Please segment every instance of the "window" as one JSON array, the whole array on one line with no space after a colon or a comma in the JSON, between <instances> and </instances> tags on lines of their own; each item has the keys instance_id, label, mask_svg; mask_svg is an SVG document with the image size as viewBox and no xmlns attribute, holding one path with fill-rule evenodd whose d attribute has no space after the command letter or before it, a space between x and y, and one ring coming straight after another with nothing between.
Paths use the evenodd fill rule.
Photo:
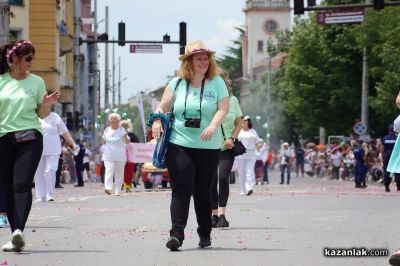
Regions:
<instances>
[{"instance_id":1,"label":"window","mask_svg":"<svg viewBox=\"0 0 400 266\"><path fill-rule=\"evenodd\" d=\"M22 0L9 0L9 4L12 5L17 5L21 6L24 5L24 1Z\"/></svg>"},{"instance_id":2,"label":"window","mask_svg":"<svg viewBox=\"0 0 400 266\"><path fill-rule=\"evenodd\" d=\"M20 39L21 39L21 31L14 30L10 30L9 33L9 41L12 42L16 41Z\"/></svg>"},{"instance_id":3,"label":"window","mask_svg":"<svg viewBox=\"0 0 400 266\"><path fill-rule=\"evenodd\" d=\"M263 52L264 50L264 42L261 40L259 40L257 46L257 51L259 52Z\"/></svg>"}]
</instances>

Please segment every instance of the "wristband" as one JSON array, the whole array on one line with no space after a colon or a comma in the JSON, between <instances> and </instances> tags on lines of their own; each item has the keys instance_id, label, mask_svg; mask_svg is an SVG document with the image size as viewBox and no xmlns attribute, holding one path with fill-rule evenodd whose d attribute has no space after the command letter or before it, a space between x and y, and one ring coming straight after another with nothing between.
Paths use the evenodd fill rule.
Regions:
<instances>
[{"instance_id":1,"label":"wristband","mask_svg":"<svg viewBox=\"0 0 400 266\"><path fill-rule=\"evenodd\" d=\"M231 137L227 138L230 139L234 142L235 142L236 138Z\"/></svg>"}]
</instances>

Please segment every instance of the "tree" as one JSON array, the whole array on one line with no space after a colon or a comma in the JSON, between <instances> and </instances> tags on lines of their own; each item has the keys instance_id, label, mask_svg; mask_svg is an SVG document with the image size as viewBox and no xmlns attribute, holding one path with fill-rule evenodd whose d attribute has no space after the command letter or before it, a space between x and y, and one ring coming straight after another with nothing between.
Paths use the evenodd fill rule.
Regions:
<instances>
[{"instance_id":1,"label":"tree","mask_svg":"<svg viewBox=\"0 0 400 266\"><path fill-rule=\"evenodd\" d=\"M240 27L234 27L239 33L239 37L235 40L232 41L232 46L227 47L228 55L223 55L216 59L218 65L225 70L230 74L230 78L233 82L232 86L233 90L233 94L236 96L240 96L240 85L237 79L241 78L243 74L242 67L242 39L245 33L244 28Z\"/></svg>"}]
</instances>

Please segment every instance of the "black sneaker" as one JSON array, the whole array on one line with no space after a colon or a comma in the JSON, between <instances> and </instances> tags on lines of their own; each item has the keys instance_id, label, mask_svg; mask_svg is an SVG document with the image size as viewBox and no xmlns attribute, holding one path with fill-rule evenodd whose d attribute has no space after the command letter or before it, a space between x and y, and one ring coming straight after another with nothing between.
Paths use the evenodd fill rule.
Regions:
<instances>
[{"instance_id":1,"label":"black sneaker","mask_svg":"<svg viewBox=\"0 0 400 266\"><path fill-rule=\"evenodd\" d=\"M172 251L178 251L178 248L182 246L182 242L176 237L175 236L171 236L167 241L166 246L168 248Z\"/></svg>"},{"instance_id":2,"label":"black sneaker","mask_svg":"<svg viewBox=\"0 0 400 266\"><path fill-rule=\"evenodd\" d=\"M219 219L217 215L212 215L212 227L214 228L218 227L218 223Z\"/></svg>"},{"instance_id":3,"label":"black sneaker","mask_svg":"<svg viewBox=\"0 0 400 266\"><path fill-rule=\"evenodd\" d=\"M229 227L229 222L226 220L225 215L221 215L219 216L218 227Z\"/></svg>"},{"instance_id":4,"label":"black sneaker","mask_svg":"<svg viewBox=\"0 0 400 266\"><path fill-rule=\"evenodd\" d=\"M210 246L211 246L211 237L209 236L200 236L199 246L200 248L204 248Z\"/></svg>"},{"instance_id":5,"label":"black sneaker","mask_svg":"<svg viewBox=\"0 0 400 266\"><path fill-rule=\"evenodd\" d=\"M249 196L253 194L253 190L252 189L248 191L247 196Z\"/></svg>"}]
</instances>

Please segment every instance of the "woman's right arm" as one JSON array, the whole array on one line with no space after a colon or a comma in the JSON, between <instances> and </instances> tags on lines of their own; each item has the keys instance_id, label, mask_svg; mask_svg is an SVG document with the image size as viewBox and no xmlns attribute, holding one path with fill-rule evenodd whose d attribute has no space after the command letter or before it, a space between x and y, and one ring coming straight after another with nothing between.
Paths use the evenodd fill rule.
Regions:
<instances>
[{"instance_id":1,"label":"woman's right arm","mask_svg":"<svg viewBox=\"0 0 400 266\"><path fill-rule=\"evenodd\" d=\"M396 104L399 109L400 109L400 90L399 93L396 98Z\"/></svg>"},{"instance_id":2,"label":"woman's right arm","mask_svg":"<svg viewBox=\"0 0 400 266\"><path fill-rule=\"evenodd\" d=\"M168 113L171 108L172 103L173 99L173 93L171 88L168 84L165 89L160 103L154 112L159 113ZM152 134L153 138L157 139L159 138L162 131L162 125L161 120L155 120L153 121L152 128Z\"/></svg>"}]
</instances>

